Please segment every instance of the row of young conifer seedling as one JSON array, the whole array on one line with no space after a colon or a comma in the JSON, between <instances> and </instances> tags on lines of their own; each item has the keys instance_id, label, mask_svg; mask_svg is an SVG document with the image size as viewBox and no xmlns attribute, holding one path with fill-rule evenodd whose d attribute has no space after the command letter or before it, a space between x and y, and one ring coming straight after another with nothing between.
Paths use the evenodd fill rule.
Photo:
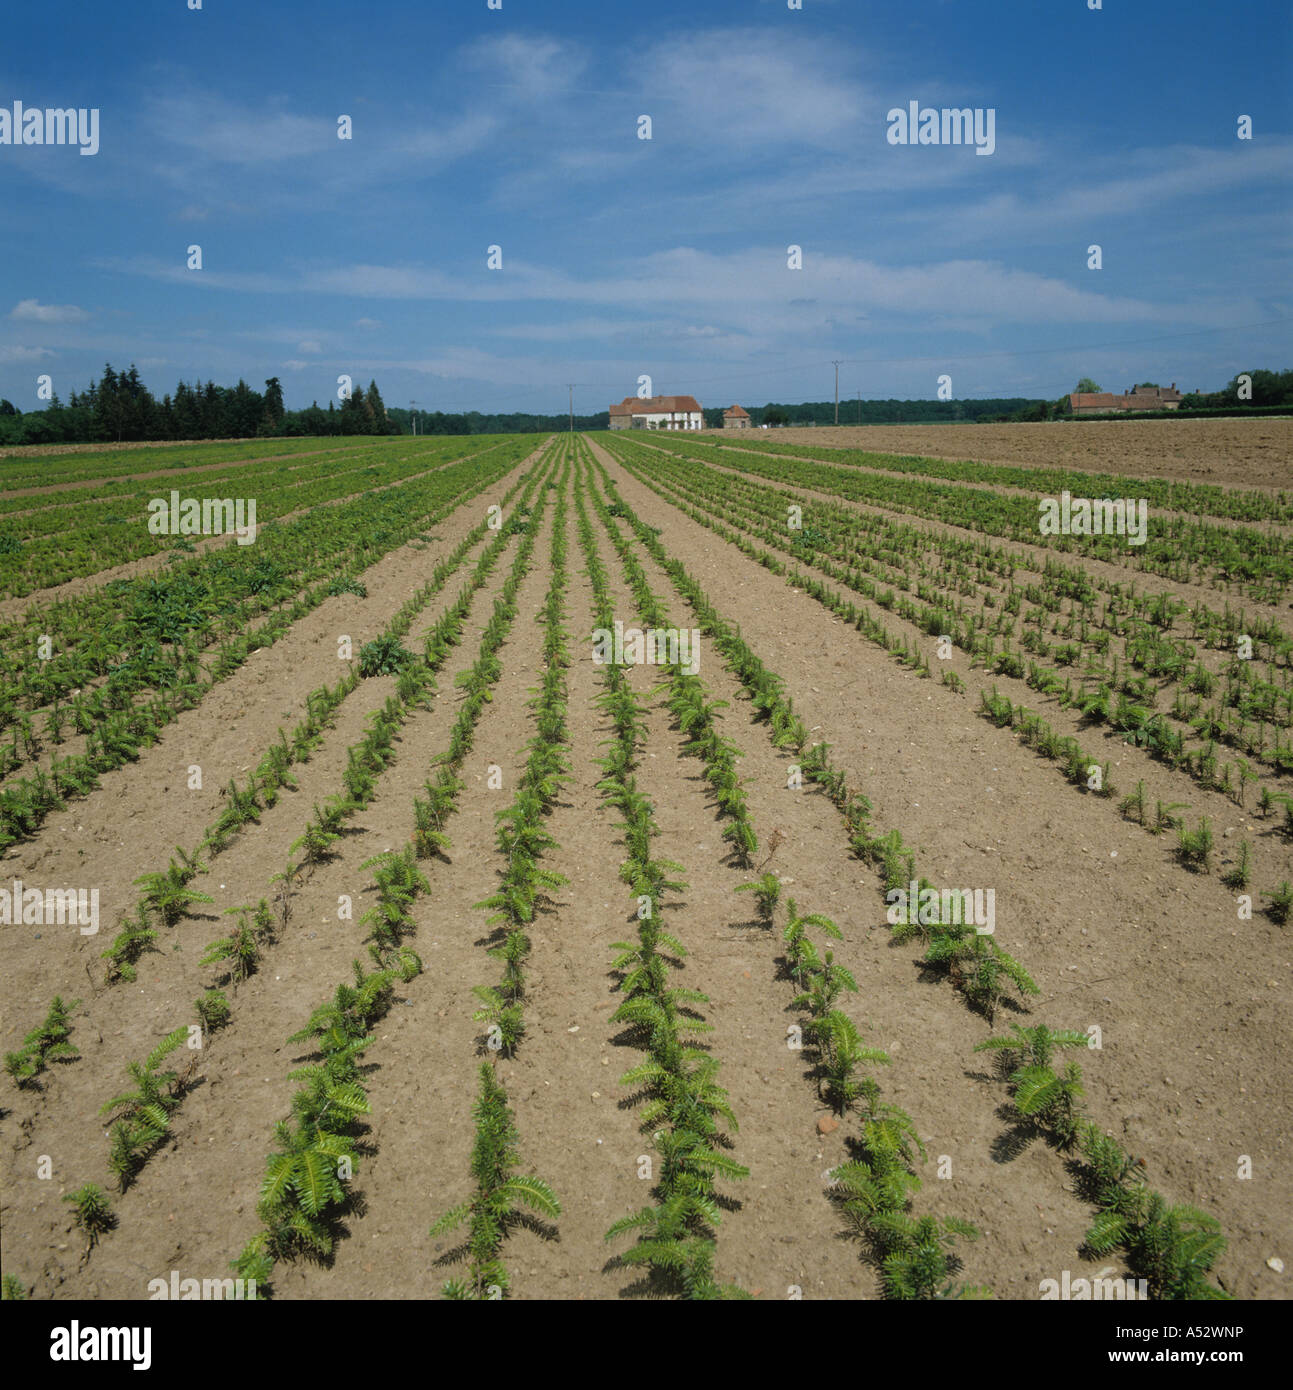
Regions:
<instances>
[{"instance_id":1,"label":"row of young conifer seedling","mask_svg":"<svg viewBox=\"0 0 1293 1390\"><path fill-rule=\"evenodd\" d=\"M621 1079L646 1095L643 1128L652 1132L663 1163L656 1203L614 1224L607 1239L636 1230L638 1243L621 1259L646 1265L689 1298L745 1297L740 1289L717 1284L712 1270L720 1208L715 1177L742 1178L749 1172L724 1151L730 1143L719 1124L737 1125L717 1077L719 1063L706 1052L685 1046L683 1035L710 1029L694 1015L705 995L669 985L669 969L686 955L681 942L658 926L665 893L681 891L680 865L651 859L650 840L657 830L649 801L635 788L632 775L642 709L619 668L611 666L604 701L616 725L601 789L623 815L629 852L621 873L638 899L639 941L618 943L616 964L627 999L613 1017L640 1029L649 1060ZM863 1063L888 1063L885 1053L864 1047L855 1024L836 1003L840 993L858 986L829 950L822 955L808 933L810 926L839 938L837 925L821 914L799 914L792 900L784 933L786 973L800 991L791 1006L808 1013L802 1035L815 1055L818 1090L839 1116L856 1115L862 1125L850 1160L831 1173L831 1192L876 1263L885 1295L899 1300L947 1296L959 1262L949 1249L957 1236L974 1239L976 1228L954 1218L912 1217L910 1195L919 1185L914 1158L925 1155L913 1122L900 1108L881 1101L878 1083L859 1070ZM706 701L696 677L669 666L670 710L701 760L725 821L734 864L749 867L758 843L733 762L739 752L713 725L722 702ZM621 501L607 510L594 492L592 497L624 565L643 622L664 627L668 617L611 517L629 515ZM774 680L762 672L762 707L783 742L807 736ZM609 626L611 609L604 576L580 500L581 526L601 626ZM776 874L767 873L737 890L754 892L762 921L772 929L781 887Z\"/></svg>"},{"instance_id":2,"label":"row of young conifer seedling","mask_svg":"<svg viewBox=\"0 0 1293 1390\"><path fill-rule=\"evenodd\" d=\"M1087 1252L1097 1257L1121 1249L1134 1275L1145 1278L1151 1298L1182 1299L1227 1297L1207 1276L1226 1244L1216 1219L1188 1205L1174 1205L1145 1185L1145 1161L1129 1156L1080 1112L1081 1072L1074 1062L1058 1073L1050 1065L1055 1050L1090 1043L1085 1033L1053 1032L1041 1024L979 1046L1002 1052L1020 1138L1037 1134L1081 1155L1080 1191L1100 1209L1086 1240ZM661 565L771 729L773 745L800 752L803 778L820 786L840 813L854 854L877 867L886 890L916 881L921 894L935 890L923 876L917 878L914 853L903 844L898 830L879 836L869 828L870 802L847 785L845 773L831 762L826 742L807 747L808 733L783 694L783 682L764 667L736 630L727 624L680 562L668 556L652 529L633 515L602 468L602 480L646 551ZM994 934L978 934L972 924L921 921L913 914L893 927L896 940L919 936L927 944L923 963L942 973L960 990L969 1005L991 1020L1012 985L1024 997L1040 991L1023 966L999 946ZM766 877L759 886L766 900L776 890Z\"/></svg>"},{"instance_id":3,"label":"row of young conifer seedling","mask_svg":"<svg viewBox=\"0 0 1293 1390\"><path fill-rule=\"evenodd\" d=\"M731 1143L723 1127L738 1128L724 1090L716 1083L720 1063L706 1052L685 1043L687 1036L713 1031L696 1012L707 996L670 983L670 971L687 955L683 944L662 925L667 896L684 890L681 864L654 856L652 842L659 832L650 801L637 787L634 773L644 733L644 706L618 664L603 667L604 693L597 701L613 725L597 788L623 821L626 853L619 875L637 901L638 941L616 942L614 966L624 999L610 1019L630 1025L648 1059L619 1079L644 1099L642 1130L651 1134L660 1159L659 1181L653 1191L656 1202L614 1223L605 1235L608 1242L634 1231L637 1243L619 1257L622 1264L646 1266L663 1287L692 1299L743 1298L742 1289L718 1284L714 1272L717 1227L721 1218L716 1179L743 1179L749 1172L725 1151ZM595 624L609 630L614 619L608 583L584 503L582 466L575 481L578 528L592 588ZM653 622L662 615L639 569L630 578L643 619ZM670 680L683 674L671 666Z\"/></svg>"},{"instance_id":4,"label":"row of young conifer seedling","mask_svg":"<svg viewBox=\"0 0 1293 1390\"><path fill-rule=\"evenodd\" d=\"M502 670L497 655L516 614L516 592L529 565L535 535L527 504L543 471L535 468L511 520L486 550L459 598L427 636L422 660L400 660L401 677L418 683L420 697L431 689L436 671L460 638L471 598L514 533L522 536L513 564L484 628L475 663L456 677L455 685L464 691L445 751L435 760L438 770L414 805L415 830L409 847L365 861L373 870L378 899L363 917L373 969L354 961L354 982L340 985L335 994L290 1041L311 1041L317 1060L290 1075L302 1083L293 1100L291 1118L275 1126L276 1151L269 1155L257 1210L265 1227L252 1238L231 1266L242 1279L256 1279L258 1290L266 1288L276 1263L301 1253L324 1257L333 1250L333 1221L350 1201L349 1183L361 1148L360 1117L371 1110L358 1063L372 1039L371 1027L388 1009L396 980L409 983L423 968L419 956L402 942L415 928L412 905L431 888L416 861L452 847L443 829L464 784L459 773L473 742L473 729ZM330 841L320 846L318 858L330 854Z\"/></svg>"},{"instance_id":5,"label":"row of young conifer seedling","mask_svg":"<svg viewBox=\"0 0 1293 1390\"><path fill-rule=\"evenodd\" d=\"M364 675L376 674L374 658L389 652L483 531L483 522L436 571L430 583L404 605L378 640L361 651L360 660L333 688L322 687L307 696L307 714L288 741L281 730L243 789L231 780L224 809L192 853L180 847L166 869L136 878L142 894L107 951L107 984L136 980L139 957L155 948L159 927L174 927L195 904L214 900L190 885L208 867L199 856L223 852L243 826L259 822L261 810L274 806L282 789L297 786L290 767L309 758L342 701L358 686ZM187 1040L188 1028L174 1029L143 1061L128 1066L134 1088L106 1103L100 1113L111 1116L108 1164L122 1193L170 1134L171 1115L183 1100L194 1069L192 1062L182 1073L160 1070L162 1062ZM399 720L396 708L421 695L424 685L412 674L400 678L399 697L375 713L362 743L349 750L344 792L333 797L290 851L304 850L302 864L319 861L338 834L321 828L353 816L371 801L376 774L384 767ZM239 920L228 935L210 943L201 963L225 966L224 985L241 982L254 972L263 947L274 940L274 916L263 898L256 908L229 909ZM70 1195L76 1223L88 1238L87 1253L116 1220L108 1197L97 1184L87 1182ZM228 1023L232 1009L223 988L211 987L195 1000L195 1014L208 1035ZM290 862L284 874L278 875L282 925L286 925L290 886L298 867ZM248 1278L266 1272L262 1261L253 1258L247 1265ZM461 605L455 614L459 623L465 610Z\"/></svg>"},{"instance_id":6,"label":"row of young conifer seedling","mask_svg":"<svg viewBox=\"0 0 1293 1390\"><path fill-rule=\"evenodd\" d=\"M440 591L487 528L481 522L437 568L429 582L404 604L380 635L360 649L359 660L333 687L322 686L307 695L305 716L289 738L281 730L242 787L233 778L225 790L226 804L192 852L179 847L165 869L147 873L134 881L143 889L133 913L125 917L111 946L103 953L108 962L107 984L135 981L140 955L155 948L156 925L173 927L194 903L213 901L190 885L207 867L201 855L222 853L244 827L258 823L262 811L276 805L280 792L297 786L291 767L305 761L320 745L322 732L332 724L342 703L366 677L399 671L396 698L402 707L418 697L421 689L414 677L401 671L402 657L410 656L399 645L420 610ZM383 711L373 713L370 733L358 747L350 750L344 791L329 800L292 850L302 846L308 859L316 859L337 836L342 822L368 803L372 778L384 765L383 756L393 738L392 702Z\"/></svg>"},{"instance_id":7,"label":"row of young conifer seedling","mask_svg":"<svg viewBox=\"0 0 1293 1390\"><path fill-rule=\"evenodd\" d=\"M243 789L231 783L226 806L194 853L179 850L166 871L141 876L141 901L109 951L109 982L136 978L135 964L144 950L155 949L156 927L175 925L194 903L213 900L189 885L207 868L198 855L224 851L238 832L276 802L280 789L297 785L288 768L309 757L342 700L368 675L396 674L398 692L371 716L364 738L348 750L342 790L326 802L293 845L285 872L275 876L277 913L264 898L257 906L228 909L239 919L229 934L210 943L201 964L217 964L224 972L217 984L236 987L254 973L263 949L288 922L292 885L305 870L330 858L342 824L372 802L377 778L393 758L397 728L433 689L435 673L460 639L473 594L483 585L513 531L507 530L490 544L457 599L428 632L420 660L399 644L414 620L488 528L483 521L461 543L375 640L361 649L359 663L333 689L323 688L307 697L307 716L289 743L281 733ZM280 1151L270 1156L258 1208L267 1228L253 1239L232 1267L263 1289L276 1259L304 1248L320 1254L332 1249L327 1209L346 1200L345 1183L354 1164L353 1122L367 1107L357 1068L370 1025L388 1006L396 979L409 980L422 968L417 955L400 944L412 898L427 887L410 852L377 856L360 867L373 869L379 900L363 919L375 968L368 972L356 960L353 983L344 983L290 1042L312 1041L322 1062L291 1074L303 1083L292 1103L292 1119L275 1127ZM108 1163L123 1191L169 1134L170 1116L186 1094L196 1063L179 1073L159 1068L190 1034L182 1026L162 1040L148 1057L128 1068L135 1087L102 1107L113 1119ZM91 1182L69 1196L90 1246L116 1222L107 1195ZM208 1035L228 1022L232 1011L222 988L210 988L194 1002L197 1015ZM456 767L470 745L470 728L484 701L466 701L455 727ZM495 645L506 626L506 588L493 620Z\"/></svg>"},{"instance_id":8,"label":"row of young conifer seedling","mask_svg":"<svg viewBox=\"0 0 1293 1390\"><path fill-rule=\"evenodd\" d=\"M748 486L739 478L724 477L723 504L706 497L701 507L689 504L691 494L668 465L647 475L641 466L642 447L615 441L617 452L639 451L620 460L635 477L768 570L787 579L902 662L929 679L930 659L909 639L891 632L883 621L812 574L789 565L710 513L726 516L781 551L821 571L885 609L894 609L922 632L948 640L993 671L1025 679L1022 655L1010 652L1008 639L998 654L992 637L999 626L1014 627L1009 608L985 626L974 614L963 622L961 605L915 601L869 578L851 563L833 563L816 544L819 534L809 527L787 536L784 525L774 524L772 503L747 507L762 525L744 521L730 494ZM1163 714L1155 715L1145 702L1152 699L1145 677L1135 688L1138 705L1124 698L1115 710L1109 700L1115 679L1086 694L1065 695L1066 683L1055 671L1029 660L1026 684L1046 694L1059 694L1061 706L1073 702L1087 720L1105 719L1148 753L1174 768L1181 767L1205 786L1228 792L1242 808L1245 784L1258 776L1242 758L1234 788L1228 764L1223 778L1215 778L1216 759L1208 743L1196 754L1187 753L1178 734L1168 737ZM1054 763L1072 785L1106 799L1116 796L1108 761L1101 763L1071 735L1062 734L1040 715L1001 696L995 686L981 691L980 716L1017 732L1023 743ZM1197 873L1211 869L1212 833L1207 816L1189 830L1176 813L1186 808L1173 804L1169 824L1177 833L1179 861ZM1293 837L1293 797L1262 785L1258 809L1264 817L1277 805L1284 810L1283 837ZM1293 887L1282 881L1270 894L1269 916L1279 924L1287 921L1293 901ZM1244 843L1237 872L1225 876L1239 878L1238 888L1247 888L1249 850ZM954 671L943 672L943 684L960 691L965 684ZM1141 816L1138 821L1156 834L1157 825ZM1133 798L1124 798L1120 805L1125 815ZM923 585L916 586L921 599L929 597ZM1252 663L1234 662L1242 673Z\"/></svg>"},{"instance_id":9,"label":"row of young conifer seedling","mask_svg":"<svg viewBox=\"0 0 1293 1390\"><path fill-rule=\"evenodd\" d=\"M165 688L147 702L131 703L132 685L110 679L101 695L85 696L71 713L74 731L86 734L84 752L54 758L48 772L38 767L27 777L10 781L0 793L0 849L36 833L51 812L62 808L69 797L83 798L99 785L100 776L137 760L142 749L157 743L163 729L186 711L197 707L209 689L233 675L256 650L272 646L294 623L328 598L346 592L365 593L353 572L312 586L254 630L230 637L221 647L208 672L204 676L197 651L191 644L175 645L167 656L159 657L149 668ZM448 503L406 527L408 536L435 524L494 481L489 475L465 492L456 489ZM24 736L21 726L13 738L26 738L34 753L34 730Z\"/></svg>"},{"instance_id":10,"label":"row of young conifer seedling","mask_svg":"<svg viewBox=\"0 0 1293 1390\"><path fill-rule=\"evenodd\" d=\"M322 686L307 695L306 716L289 737L280 731L242 787L233 778L225 790L226 804L192 852L180 848L165 869L140 876L141 897L107 952L109 983L135 980L137 962L145 950L155 949L156 925L174 926L192 904L213 900L191 886L195 878L209 869L200 856L224 852L243 829L259 822L262 811L275 806L282 790L297 788L292 766L306 761L320 745L322 732L332 725L343 702L367 677L395 674L396 692L381 710L373 711L364 739L348 750L342 789L319 806L290 852L311 865L327 857L345 822L367 806L373 795L375 780L390 760L394 736L405 714L425 696L424 674L401 643L421 610L440 592L487 529L483 521L436 567L429 581L404 603L379 635L360 649L358 662L332 687ZM428 636L425 661L438 666L455 641L472 594L486 579L501 542L496 541L480 560L467 588ZM290 864L284 881L296 871Z\"/></svg>"},{"instance_id":11,"label":"row of young conifer seedling","mask_svg":"<svg viewBox=\"0 0 1293 1390\"><path fill-rule=\"evenodd\" d=\"M560 476L544 486L557 492L549 554L551 575L544 603L535 621L545 629L542 644L543 677L529 703L534 732L524 748L528 755L511 804L496 814L498 849L503 865L496 891L474 906L491 914L486 923L494 929L489 955L502 969L496 986L476 986L473 992L481 1005L472 1018L486 1025L484 1048L494 1055L513 1056L524 1037L525 969L536 919L551 890L568 882L565 877L543 866L543 857L559 847L545 824L570 771L566 673L572 661L564 621L567 583L567 489L570 441L560 444ZM469 1166L476 1187L469 1200L450 1209L432 1224L429 1234L433 1239L467 1224L467 1241L441 1258L442 1265L466 1259L468 1271L443 1283L443 1296L455 1301L496 1301L504 1298L512 1286L501 1248L524 1206L530 1210L529 1221L560 1216L561 1203L550 1185L538 1175L518 1173L519 1137L504 1089L491 1060L480 1066L478 1097L472 1112L477 1127Z\"/></svg>"}]
</instances>

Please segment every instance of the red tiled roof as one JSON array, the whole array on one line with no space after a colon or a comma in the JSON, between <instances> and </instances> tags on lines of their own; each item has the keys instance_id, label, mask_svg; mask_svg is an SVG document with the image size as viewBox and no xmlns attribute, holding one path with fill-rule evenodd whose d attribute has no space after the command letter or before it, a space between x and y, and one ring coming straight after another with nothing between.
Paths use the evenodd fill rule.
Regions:
<instances>
[{"instance_id":1,"label":"red tiled roof","mask_svg":"<svg viewBox=\"0 0 1293 1390\"><path fill-rule=\"evenodd\" d=\"M724 417L741 418L750 418L748 412L735 403L732 407L724 412Z\"/></svg>"},{"instance_id":2,"label":"red tiled roof","mask_svg":"<svg viewBox=\"0 0 1293 1390\"><path fill-rule=\"evenodd\" d=\"M1070 393L1070 405L1074 411L1082 409L1104 411L1159 410L1168 402L1180 402L1180 392L1166 388L1134 390L1131 394L1119 395L1110 392L1092 393Z\"/></svg>"},{"instance_id":3,"label":"red tiled roof","mask_svg":"<svg viewBox=\"0 0 1293 1390\"><path fill-rule=\"evenodd\" d=\"M610 406L610 416L626 416L666 413L701 413L701 407L694 397L689 395L673 395L640 399L634 396L627 397L619 404Z\"/></svg>"}]
</instances>

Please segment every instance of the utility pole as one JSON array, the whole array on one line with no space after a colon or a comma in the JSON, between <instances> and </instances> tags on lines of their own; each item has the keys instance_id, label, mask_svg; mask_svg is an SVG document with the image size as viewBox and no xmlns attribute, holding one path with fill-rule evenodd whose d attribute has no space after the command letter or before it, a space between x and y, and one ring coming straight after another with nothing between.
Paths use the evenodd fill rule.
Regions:
<instances>
[{"instance_id":1,"label":"utility pole","mask_svg":"<svg viewBox=\"0 0 1293 1390\"><path fill-rule=\"evenodd\" d=\"M840 364L840 360L834 360L835 374L835 401L834 422L837 427L839 423L839 374L838 369Z\"/></svg>"},{"instance_id":2,"label":"utility pole","mask_svg":"<svg viewBox=\"0 0 1293 1390\"><path fill-rule=\"evenodd\" d=\"M858 425L860 426L861 422L860 399L860 388L857 394L857 403Z\"/></svg>"},{"instance_id":3,"label":"utility pole","mask_svg":"<svg viewBox=\"0 0 1293 1390\"><path fill-rule=\"evenodd\" d=\"M415 409L418 403L412 399L410 402L410 410L412 426L412 431L415 438L417 434L417 421Z\"/></svg>"},{"instance_id":4,"label":"utility pole","mask_svg":"<svg viewBox=\"0 0 1293 1390\"><path fill-rule=\"evenodd\" d=\"M568 384L569 396L570 423L569 428L573 435L573 388L574 384Z\"/></svg>"}]
</instances>

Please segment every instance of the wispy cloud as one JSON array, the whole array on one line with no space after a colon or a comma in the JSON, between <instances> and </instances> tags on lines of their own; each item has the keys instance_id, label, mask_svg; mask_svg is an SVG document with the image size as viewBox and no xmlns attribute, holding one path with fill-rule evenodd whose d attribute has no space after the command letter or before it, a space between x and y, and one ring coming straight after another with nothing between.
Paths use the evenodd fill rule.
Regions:
<instances>
[{"instance_id":1,"label":"wispy cloud","mask_svg":"<svg viewBox=\"0 0 1293 1390\"><path fill-rule=\"evenodd\" d=\"M310 293L374 299L485 303L551 302L611 307L637 315L671 305L693 319L695 306L704 305L727 322L722 330L808 330L830 320L839 323L879 315L1021 323L1156 323L1215 324L1239 322L1255 306L1204 297L1164 306L1143 298L1109 295L1076 288L1060 278L980 259L958 259L917 266L894 265L852 256L805 254L802 270L789 270L784 249L776 246L721 254L678 246L593 275L577 276L561 269L514 261L506 271L490 272L480 263L450 272L426 267L365 264L293 270L278 277L256 272L194 272L148 260L118 263L116 268L175 283L256 293ZM298 351L316 350L298 342Z\"/></svg>"},{"instance_id":2,"label":"wispy cloud","mask_svg":"<svg viewBox=\"0 0 1293 1390\"><path fill-rule=\"evenodd\" d=\"M987 198L963 203L958 210L958 229L962 234L1003 236L1063 227L1084 227L1094 234L1112 220L1136 217L1170 207L1216 207L1219 194L1273 187L1293 168L1293 141L1273 136L1261 149L1226 151L1187 146L1129 149L1118 154L1119 178L1100 178L1098 167L1081 172L1080 180L1059 188L1043 184L1001 190ZM903 222L932 222L945 215L942 207L912 207L897 214Z\"/></svg>"},{"instance_id":3,"label":"wispy cloud","mask_svg":"<svg viewBox=\"0 0 1293 1390\"><path fill-rule=\"evenodd\" d=\"M0 345L0 361L15 363L38 361L55 356L54 352L48 348L16 345Z\"/></svg>"},{"instance_id":4,"label":"wispy cloud","mask_svg":"<svg viewBox=\"0 0 1293 1390\"><path fill-rule=\"evenodd\" d=\"M74 305L63 305L41 304L38 299L30 298L19 301L9 314L9 318L18 321L46 324L68 324L85 322L91 317L87 310Z\"/></svg>"},{"instance_id":5,"label":"wispy cloud","mask_svg":"<svg viewBox=\"0 0 1293 1390\"><path fill-rule=\"evenodd\" d=\"M496 115L488 112L478 112L454 121L443 127L421 128L396 134L394 145L399 154L419 161L418 174L427 172L427 165L439 165L463 158L480 151L500 130L500 121Z\"/></svg>"},{"instance_id":6,"label":"wispy cloud","mask_svg":"<svg viewBox=\"0 0 1293 1390\"><path fill-rule=\"evenodd\" d=\"M672 32L651 42L635 67L644 111L650 113L652 98L656 100L659 138L722 147L726 156L737 150L743 164L764 159L770 149L790 145L820 149L856 144L868 109L879 110L879 100L857 76L848 76L852 57L824 39L790 35L765 28L717 27L690 33L684 44Z\"/></svg>"},{"instance_id":7,"label":"wispy cloud","mask_svg":"<svg viewBox=\"0 0 1293 1390\"><path fill-rule=\"evenodd\" d=\"M299 114L284 109L288 98L271 95L253 108L194 86L160 93L148 99L143 115L155 141L178 146L212 162L251 166L271 164L335 153L338 144L336 111Z\"/></svg>"},{"instance_id":8,"label":"wispy cloud","mask_svg":"<svg viewBox=\"0 0 1293 1390\"><path fill-rule=\"evenodd\" d=\"M550 102L556 97L582 90L584 74L590 66L591 56L585 48L567 39L551 35L509 33L484 37L463 46L457 56L460 65L493 91L507 90L512 100L525 104Z\"/></svg>"}]
</instances>

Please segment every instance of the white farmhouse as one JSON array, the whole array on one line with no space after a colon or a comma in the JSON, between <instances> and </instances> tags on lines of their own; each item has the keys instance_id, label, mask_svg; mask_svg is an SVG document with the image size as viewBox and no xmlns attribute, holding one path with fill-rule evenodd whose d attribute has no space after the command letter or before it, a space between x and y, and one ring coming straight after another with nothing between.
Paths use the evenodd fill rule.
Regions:
<instances>
[{"instance_id":1,"label":"white farmhouse","mask_svg":"<svg viewBox=\"0 0 1293 1390\"><path fill-rule=\"evenodd\" d=\"M658 396L642 399L635 396L626 397L621 403L609 407L610 429L630 429L699 430L703 428L704 419L701 405L690 395Z\"/></svg>"}]
</instances>

